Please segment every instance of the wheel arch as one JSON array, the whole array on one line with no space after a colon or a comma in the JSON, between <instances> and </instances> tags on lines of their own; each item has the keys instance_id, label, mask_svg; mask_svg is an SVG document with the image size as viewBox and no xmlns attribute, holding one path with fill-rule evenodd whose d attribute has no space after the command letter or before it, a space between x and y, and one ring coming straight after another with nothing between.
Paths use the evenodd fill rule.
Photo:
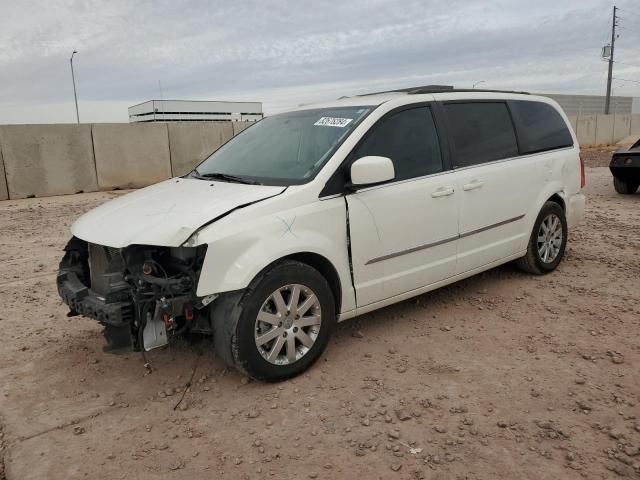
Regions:
<instances>
[{"instance_id":1,"label":"wheel arch","mask_svg":"<svg viewBox=\"0 0 640 480\"><path fill-rule=\"evenodd\" d=\"M316 269L327 281L332 291L332 292L334 298L336 314L341 311L342 297L342 287L340 278L336 268L329 259L317 253L309 252L300 252L285 256L274 262L271 264L284 260L295 260L308 265Z\"/></svg>"},{"instance_id":2,"label":"wheel arch","mask_svg":"<svg viewBox=\"0 0 640 480\"><path fill-rule=\"evenodd\" d=\"M565 200L561 194L559 193L555 193L549 197L545 202L546 203L547 201L551 201L560 205L564 213L566 214L566 205Z\"/></svg>"},{"instance_id":3,"label":"wheel arch","mask_svg":"<svg viewBox=\"0 0 640 480\"><path fill-rule=\"evenodd\" d=\"M251 285L261 275L275 265L285 260L295 260L310 266L318 271L325 279L329 285L334 298L335 310L337 314L340 314L344 299L343 286L347 288L351 287L351 284L345 285L334 263L325 256L319 253L310 251L300 251L283 254L281 256L271 259L261 267L255 268L254 273L244 277L246 279L241 283L242 287L233 291L243 291Z\"/></svg>"},{"instance_id":4,"label":"wheel arch","mask_svg":"<svg viewBox=\"0 0 640 480\"><path fill-rule=\"evenodd\" d=\"M546 202L551 201L560 205L565 215L567 215L566 202L566 194L560 182L556 181L546 186L544 190L540 192L535 201L531 206L525 217L525 226L527 235L523 237L520 247L521 251L525 252L529 240L529 236L533 230L535 222L539 214Z\"/></svg>"}]
</instances>

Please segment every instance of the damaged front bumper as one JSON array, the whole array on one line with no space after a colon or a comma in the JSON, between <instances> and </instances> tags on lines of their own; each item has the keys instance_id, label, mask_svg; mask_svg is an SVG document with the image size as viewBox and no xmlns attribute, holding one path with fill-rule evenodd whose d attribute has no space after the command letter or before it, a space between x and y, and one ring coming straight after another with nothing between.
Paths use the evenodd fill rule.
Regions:
<instances>
[{"instance_id":1,"label":"damaged front bumper","mask_svg":"<svg viewBox=\"0 0 640 480\"><path fill-rule=\"evenodd\" d=\"M131 323L133 316L133 306L131 302L116 302L108 303L102 298L92 293L89 288L80 281L74 272L63 272L58 272L57 281L58 292L64 303L68 305L70 309L70 316L77 315L81 315L95 319L104 324L116 326Z\"/></svg>"},{"instance_id":2,"label":"damaged front bumper","mask_svg":"<svg viewBox=\"0 0 640 480\"><path fill-rule=\"evenodd\" d=\"M116 249L88 243L74 237L65 248L65 252L57 277L57 289L62 300L70 309L68 316L80 315L94 319L104 326L104 334L107 344L103 350L112 353L122 353L134 350L148 350L165 345L171 336L190 331L208 333L210 329L208 316L202 311L203 303L194 295L204 253L204 248L174 248L139 246Z\"/></svg>"},{"instance_id":3,"label":"damaged front bumper","mask_svg":"<svg viewBox=\"0 0 640 480\"><path fill-rule=\"evenodd\" d=\"M132 302L108 302L94 293L79 280L76 272L60 271L57 276L57 286L59 294L64 303L68 305L70 310L68 316L80 315L97 320L105 327L104 334L107 344L103 350L110 353L130 352L136 348L131 326L134 319L134 306Z\"/></svg>"}]
</instances>

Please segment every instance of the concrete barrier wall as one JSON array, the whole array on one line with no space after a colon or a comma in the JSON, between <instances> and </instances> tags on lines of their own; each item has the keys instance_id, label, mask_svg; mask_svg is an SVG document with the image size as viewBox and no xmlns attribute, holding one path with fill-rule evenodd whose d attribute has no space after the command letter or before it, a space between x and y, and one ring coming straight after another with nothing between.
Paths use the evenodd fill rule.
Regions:
<instances>
[{"instance_id":1,"label":"concrete barrier wall","mask_svg":"<svg viewBox=\"0 0 640 480\"><path fill-rule=\"evenodd\" d=\"M169 149L168 131L166 123L141 123L139 124L94 124L92 129L98 185L101 190L110 190L118 188L137 188L150 185L166 179L171 178L171 169Z\"/></svg>"},{"instance_id":2,"label":"concrete barrier wall","mask_svg":"<svg viewBox=\"0 0 640 480\"><path fill-rule=\"evenodd\" d=\"M583 146L594 145L596 141L596 115L587 115L583 116L578 116L576 123L576 135L578 139L578 143Z\"/></svg>"},{"instance_id":3,"label":"concrete barrier wall","mask_svg":"<svg viewBox=\"0 0 640 480\"><path fill-rule=\"evenodd\" d=\"M630 128L630 135L640 135L640 115L631 115Z\"/></svg>"},{"instance_id":4,"label":"concrete barrier wall","mask_svg":"<svg viewBox=\"0 0 640 480\"><path fill-rule=\"evenodd\" d=\"M577 132L577 116L568 116L571 126L574 132Z\"/></svg>"},{"instance_id":5,"label":"concrete barrier wall","mask_svg":"<svg viewBox=\"0 0 640 480\"><path fill-rule=\"evenodd\" d=\"M174 176L185 174L209 154L253 122L206 123L202 122L183 123L113 124L0 125L0 200L57 195L121 188L135 188L149 185Z\"/></svg>"},{"instance_id":6,"label":"concrete barrier wall","mask_svg":"<svg viewBox=\"0 0 640 480\"><path fill-rule=\"evenodd\" d=\"M171 177L185 174L226 141L255 122L210 123L200 122L182 123L16 125L0 126L0 200L22 198L30 196L49 196L94 191L101 189L130 188L142 187ZM640 115L578 115L569 118L581 146L586 147L601 144L610 144L632 135L640 135Z\"/></svg>"},{"instance_id":7,"label":"concrete barrier wall","mask_svg":"<svg viewBox=\"0 0 640 480\"><path fill-rule=\"evenodd\" d=\"M168 130L171 166L172 176L180 176L186 174L209 155L234 136L233 124L229 122L181 122L167 124Z\"/></svg>"},{"instance_id":8,"label":"concrete barrier wall","mask_svg":"<svg viewBox=\"0 0 640 480\"><path fill-rule=\"evenodd\" d=\"M6 181L6 177L3 158L2 154L2 150L0 148L0 200L7 200L9 197L8 193L8 189Z\"/></svg>"},{"instance_id":9,"label":"concrete barrier wall","mask_svg":"<svg viewBox=\"0 0 640 480\"><path fill-rule=\"evenodd\" d=\"M631 131L631 115L614 115L613 136L613 142L616 143L625 138L629 136Z\"/></svg>"},{"instance_id":10,"label":"concrete barrier wall","mask_svg":"<svg viewBox=\"0 0 640 480\"><path fill-rule=\"evenodd\" d=\"M578 138L579 144L584 147L614 144L632 135L640 135L640 115L585 115L574 118L570 117L570 121L575 123L574 130Z\"/></svg>"},{"instance_id":11,"label":"concrete barrier wall","mask_svg":"<svg viewBox=\"0 0 640 480\"><path fill-rule=\"evenodd\" d=\"M23 198L31 196L48 196L93 191L98 189L91 136L91 125L61 125L16 125L0 126L0 147L3 157L9 195L11 199Z\"/></svg>"},{"instance_id":12,"label":"concrete barrier wall","mask_svg":"<svg viewBox=\"0 0 640 480\"><path fill-rule=\"evenodd\" d=\"M596 135L595 144L599 145L603 145L610 144L614 143L613 138L613 133L614 119L612 115L596 115Z\"/></svg>"},{"instance_id":13,"label":"concrete barrier wall","mask_svg":"<svg viewBox=\"0 0 640 480\"><path fill-rule=\"evenodd\" d=\"M239 122L233 122L233 134L234 136L241 132L247 128L255 123L256 122L251 122L241 121Z\"/></svg>"}]
</instances>

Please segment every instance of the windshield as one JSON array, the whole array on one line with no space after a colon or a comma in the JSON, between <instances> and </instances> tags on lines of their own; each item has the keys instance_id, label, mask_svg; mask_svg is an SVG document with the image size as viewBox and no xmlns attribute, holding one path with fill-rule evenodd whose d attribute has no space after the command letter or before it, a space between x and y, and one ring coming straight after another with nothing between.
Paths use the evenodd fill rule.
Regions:
<instances>
[{"instance_id":1,"label":"windshield","mask_svg":"<svg viewBox=\"0 0 640 480\"><path fill-rule=\"evenodd\" d=\"M231 181L241 181L271 185L291 185L305 183L312 179L341 143L355 127L370 111L371 107L345 107L337 108L313 109L280 114L268 117L256 123L232 139L212 154L192 172L192 176L215 178Z\"/></svg>"}]
</instances>

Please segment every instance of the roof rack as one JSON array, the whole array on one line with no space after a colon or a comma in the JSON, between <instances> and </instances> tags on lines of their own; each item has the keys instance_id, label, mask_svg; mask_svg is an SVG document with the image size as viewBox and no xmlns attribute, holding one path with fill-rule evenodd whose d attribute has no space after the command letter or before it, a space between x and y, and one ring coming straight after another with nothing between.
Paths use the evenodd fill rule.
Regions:
<instances>
[{"instance_id":1,"label":"roof rack","mask_svg":"<svg viewBox=\"0 0 640 480\"><path fill-rule=\"evenodd\" d=\"M522 94L528 95L531 93L524 91L501 90L497 89L470 89L472 88L464 89L438 90L426 90L420 88L413 90L406 93L411 94L438 93L473 92L501 93Z\"/></svg>"},{"instance_id":2,"label":"roof rack","mask_svg":"<svg viewBox=\"0 0 640 480\"><path fill-rule=\"evenodd\" d=\"M500 90L492 89L466 89L454 88L453 86L441 85L430 85L426 86L422 86L376 92L374 92L358 95L359 96L365 96L388 93L405 93L409 95L420 94L448 93L465 92L505 93L518 94L530 94L529 92L521 91Z\"/></svg>"},{"instance_id":3,"label":"roof rack","mask_svg":"<svg viewBox=\"0 0 640 480\"><path fill-rule=\"evenodd\" d=\"M435 92L452 91L454 90L454 87L449 85L427 85L425 86L421 86L404 88L400 89L395 89L383 91L373 92L357 95L358 96L367 96L380 94L391 93L403 93L412 94L418 90L427 90Z\"/></svg>"}]
</instances>

